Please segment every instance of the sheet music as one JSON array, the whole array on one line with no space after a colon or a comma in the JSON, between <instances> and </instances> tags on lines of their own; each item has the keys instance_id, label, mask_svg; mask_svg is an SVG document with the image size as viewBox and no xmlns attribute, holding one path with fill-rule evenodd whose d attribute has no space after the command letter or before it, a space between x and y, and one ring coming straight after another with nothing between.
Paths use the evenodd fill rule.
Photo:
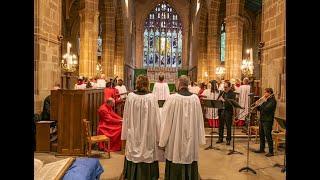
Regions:
<instances>
[{"instance_id":1,"label":"sheet music","mask_svg":"<svg viewBox=\"0 0 320 180\"><path fill-rule=\"evenodd\" d=\"M69 157L71 158L68 158L54 162L43 165L42 168L38 169L38 170L35 175L35 180L53 180L61 178L64 174L67 169L69 168L72 163L74 159L75 158Z\"/></svg>"}]
</instances>

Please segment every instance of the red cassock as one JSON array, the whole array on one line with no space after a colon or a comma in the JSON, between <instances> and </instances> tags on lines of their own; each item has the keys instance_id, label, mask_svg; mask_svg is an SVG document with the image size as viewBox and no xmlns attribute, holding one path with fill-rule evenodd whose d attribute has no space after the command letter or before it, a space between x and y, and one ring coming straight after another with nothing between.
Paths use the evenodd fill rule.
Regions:
<instances>
[{"instance_id":1,"label":"red cassock","mask_svg":"<svg viewBox=\"0 0 320 180\"><path fill-rule=\"evenodd\" d=\"M110 138L110 151L120 151L121 149L121 142L122 118L113 111L112 107L105 104L104 104L102 105L101 105L98 111L99 115L99 123L97 133L99 135L105 135ZM105 147L104 143L99 143L99 147L100 149L104 149Z\"/></svg>"}]
</instances>

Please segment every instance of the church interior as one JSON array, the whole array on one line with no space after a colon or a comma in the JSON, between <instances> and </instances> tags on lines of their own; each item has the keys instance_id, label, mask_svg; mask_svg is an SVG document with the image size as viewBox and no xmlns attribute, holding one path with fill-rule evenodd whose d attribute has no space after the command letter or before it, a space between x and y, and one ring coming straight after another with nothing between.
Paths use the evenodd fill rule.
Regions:
<instances>
[{"instance_id":1,"label":"church interior","mask_svg":"<svg viewBox=\"0 0 320 180\"><path fill-rule=\"evenodd\" d=\"M180 92L181 82L188 82L188 92L198 97L200 103L206 144L199 145L198 179L217 179L222 180L237 179L282 180L286 178L286 16L286 1L282 0L34 0L34 160L35 179L51 175L63 179L93 179L84 175L84 170L70 172L76 163L97 174L98 179L126 179L124 173L128 142L122 139L123 124L125 120L129 98L138 91L140 77L146 77L148 81L148 92L158 98L160 121L164 118L163 110L168 104L166 99ZM244 109L238 108L232 103L233 111L231 127L232 139L221 143L220 108L214 108L212 100L220 100L221 96L225 97L226 83L236 95L235 102ZM262 109L271 98L276 102L269 130L263 122ZM159 179L165 179L166 163L159 160ZM222 139L229 136L229 130L222 125ZM261 147L262 138L265 143L265 153L254 153ZM219 92L218 98L209 98L212 88ZM272 152L270 156L265 155L270 150L269 135L272 139ZM158 91L164 87L168 92ZM272 95L265 96L266 92ZM217 112L218 116L211 114Z\"/></svg>"}]
</instances>

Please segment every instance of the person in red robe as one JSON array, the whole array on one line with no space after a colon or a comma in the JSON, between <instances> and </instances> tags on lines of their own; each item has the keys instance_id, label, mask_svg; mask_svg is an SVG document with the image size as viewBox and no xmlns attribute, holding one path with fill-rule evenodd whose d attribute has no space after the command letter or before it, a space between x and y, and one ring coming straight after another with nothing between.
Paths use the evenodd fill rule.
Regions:
<instances>
[{"instance_id":1,"label":"person in red robe","mask_svg":"<svg viewBox=\"0 0 320 180\"><path fill-rule=\"evenodd\" d=\"M112 152L121 150L121 138L122 122L122 118L113 111L114 102L114 98L108 98L105 103L100 106L98 110L99 117L99 121L97 133L99 135L105 135L110 138L110 151ZM99 148L102 149L106 151L107 150L104 143L102 142L100 143L99 144Z\"/></svg>"}]
</instances>

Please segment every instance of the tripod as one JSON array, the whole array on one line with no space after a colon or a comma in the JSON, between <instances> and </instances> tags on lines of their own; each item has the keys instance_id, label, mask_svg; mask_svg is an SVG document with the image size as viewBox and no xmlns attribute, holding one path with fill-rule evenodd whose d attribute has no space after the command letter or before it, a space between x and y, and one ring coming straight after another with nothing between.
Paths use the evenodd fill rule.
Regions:
<instances>
[{"instance_id":1,"label":"tripod","mask_svg":"<svg viewBox=\"0 0 320 180\"><path fill-rule=\"evenodd\" d=\"M249 167L249 142L251 137L251 133L250 132L248 133L247 146L247 166L240 169L239 172L241 172L245 170L248 172L249 171L255 174L256 174L256 171ZM251 121L251 111L249 111L248 114L247 114L243 117L247 117L245 116L249 115L248 120L249 118L249 122L247 123L248 129L249 130Z\"/></svg>"},{"instance_id":2,"label":"tripod","mask_svg":"<svg viewBox=\"0 0 320 180\"><path fill-rule=\"evenodd\" d=\"M213 108L213 112L212 111L213 118L214 120L215 114L215 110L214 108L219 108L219 109L223 108L222 103L219 101L211 99L204 99L204 106L208 108ZM220 150L219 148L212 146L213 130L213 126L211 127L211 131L210 142L211 140L210 146L209 146L206 148L204 149L207 150L211 149Z\"/></svg>"},{"instance_id":3,"label":"tripod","mask_svg":"<svg viewBox=\"0 0 320 180\"><path fill-rule=\"evenodd\" d=\"M233 122L232 120L233 124L233 141L232 139L233 143L233 147L228 154L228 155L235 154L244 154L241 152L235 151L235 143L234 145L235 139L235 125L234 120L235 118L233 114ZM239 108L243 109L236 101L232 100L229 99L228 101L230 102L233 107L233 108L235 112L235 108Z\"/></svg>"}]
</instances>

